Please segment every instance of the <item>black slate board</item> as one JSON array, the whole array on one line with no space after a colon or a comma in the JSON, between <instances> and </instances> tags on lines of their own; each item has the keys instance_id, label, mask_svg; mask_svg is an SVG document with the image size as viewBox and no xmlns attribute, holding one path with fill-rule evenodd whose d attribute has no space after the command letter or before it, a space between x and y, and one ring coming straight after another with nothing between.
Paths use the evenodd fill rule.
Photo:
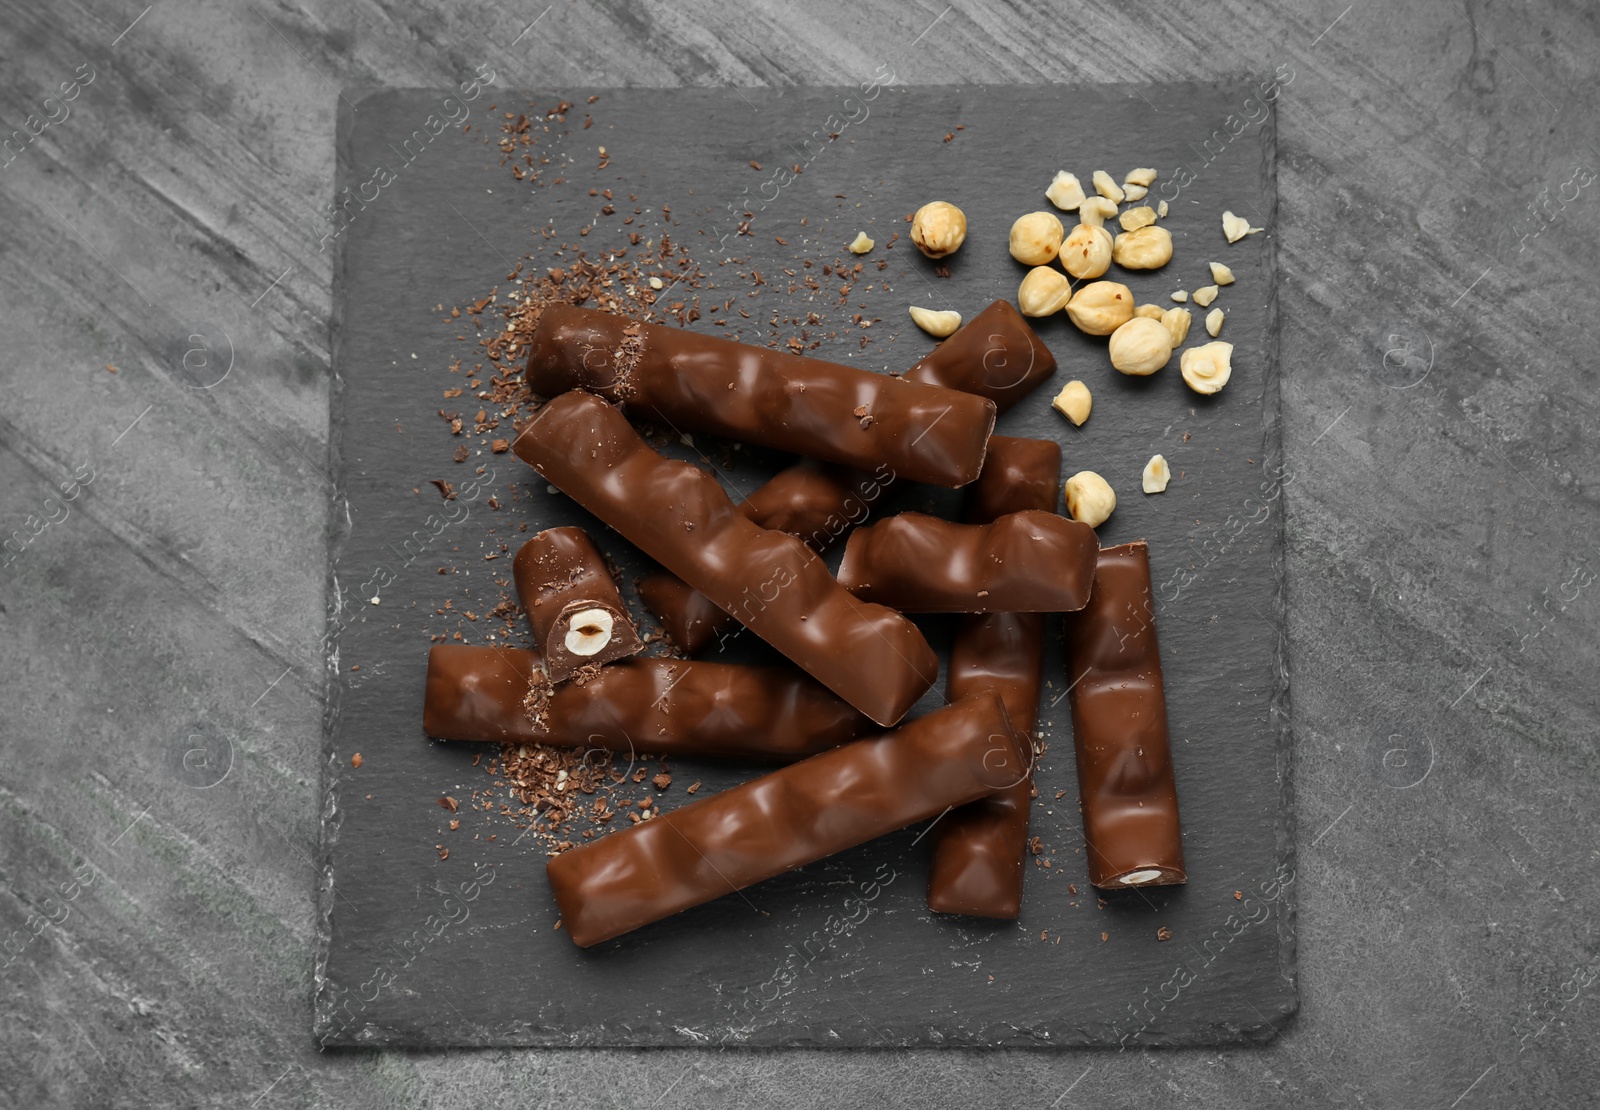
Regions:
<instances>
[{"instance_id":1,"label":"black slate board","mask_svg":"<svg viewBox=\"0 0 1600 1110\"><path fill-rule=\"evenodd\" d=\"M330 586L330 691L315 1034L323 1045L937 1045L1198 1044L1268 1039L1295 1010L1294 899L1280 524L1281 498L1275 310L1273 115L1256 86L913 88L746 90L487 90L471 102L415 89L352 95L339 123L340 186L378 183L336 237L334 464L340 493ZM880 370L908 366L932 345L905 317L909 303L971 312L1014 292L1023 270L1005 252L1010 220L1039 207L1054 170L1123 172L1146 164L1162 171L1150 201L1171 195L1175 261L1158 274L1122 276L1143 302L1209 283L1207 260L1226 260L1239 278L1219 299L1235 349L1233 382L1214 400L1187 391L1174 363L1151 379L1126 379L1061 316L1040 328L1064 369L998 429L1063 442L1067 473L1093 468L1112 480L1121 501L1101 541L1150 540L1190 885L1097 898L1084 879L1070 726L1058 637L1052 637L1034 826L1053 868L1029 865L1022 920L1001 924L937 918L924 908L927 846L914 828L586 952L557 930L538 843L463 806L463 831L451 833L434 799L488 784L470 745L437 745L419 731L425 657L444 599L483 611L498 602L507 567L483 556L543 526L585 524L631 577L645 568L637 554L508 456L483 453L457 466L437 413L450 359L477 356L434 311L483 297L554 221L559 244L593 221L597 248L620 229L597 216L591 185L640 196L640 228L658 235L661 205L671 205L672 232L714 276L720 293L754 307L745 338L765 342L764 317L812 308L774 279L756 300L722 257L736 254L766 274L832 261L860 228L877 238L890 291L860 286L851 299L879 318L870 347L825 342L815 354ZM574 103L554 164L569 180L532 189L498 165L501 113ZM934 197L963 206L972 230L946 281L908 245L904 215ZM1048 408L1050 395L1072 376L1094 390L1094 417L1076 430ZM675 779L718 790L754 771L677 761ZM1161 450L1178 476L1159 498L1138 492L1143 462ZM727 477L745 493L782 461L745 451ZM884 506L952 509L959 495L915 486ZM1219 227L1225 207L1269 230L1228 246ZM450 523L428 483L439 476L458 485ZM762 188L778 166L801 161L805 171L782 189ZM465 105L472 131L428 126ZM748 635L730 647L730 659L763 657ZM474 498L459 493L480 465L490 466ZM757 213L749 236L733 234L746 206ZM934 619L924 625L942 649L950 628ZM1207 340L1198 310L1189 345Z\"/></svg>"}]
</instances>

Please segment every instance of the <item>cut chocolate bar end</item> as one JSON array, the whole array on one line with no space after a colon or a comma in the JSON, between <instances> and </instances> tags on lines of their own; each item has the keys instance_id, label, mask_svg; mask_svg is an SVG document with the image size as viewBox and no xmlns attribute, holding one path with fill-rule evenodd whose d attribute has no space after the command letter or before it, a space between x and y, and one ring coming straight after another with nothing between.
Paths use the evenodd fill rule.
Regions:
<instances>
[{"instance_id":1,"label":"cut chocolate bar end","mask_svg":"<svg viewBox=\"0 0 1600 1110\"><path fill-rule=\"evenodd\" d=\"M553 682L562 682L584 666L599 665L639 653L645 646L599 551L580 528L565 527L540 532L523 545L513 563L513 577L536 637L547 678Z\"/></svg>"}]
</instances>

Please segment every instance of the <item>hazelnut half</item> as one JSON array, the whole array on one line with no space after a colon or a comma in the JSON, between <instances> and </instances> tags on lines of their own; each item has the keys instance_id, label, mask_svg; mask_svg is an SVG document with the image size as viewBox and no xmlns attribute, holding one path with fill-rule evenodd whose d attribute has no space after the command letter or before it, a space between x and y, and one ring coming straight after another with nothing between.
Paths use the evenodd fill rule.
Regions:
<instances>
[{"instance_id":1,"label":"hazelnut half","mask_svg":"<svg viewBox=\"0 0 1600 1110\"><path fill-rule=\"evenodd\" d=\"M1082 287L1067 302L1066 309L1070 319L1081 331L1091 335L1109 335L1133 318L1134 298L1130 289L1121 283L1110 281L1096 281Z\"/></svg>"},{"instance_id":2,"label":"hazelnut half","mask_svg":"<svg viewBox=\"0 0 1600 1110\"><path fill-rule=\"evenodd\" d=\"M564 639L564 646L571 654L582 657L593 656L605 648L611 639L613 627L613 615L605 609L592 608L579 611L570 617Z\"/></svg>"},{"instance_id":3,"label":"hazelnut half","mask_svg":"<svg viewBox=\"0 0 1600 1110\"><path fill-rule=\"evenodd\" d=\"M1076 210L1085 198L1085 193L1076 175L1058 170L1046 192L1047 199L1059 209L1070 211Z\"/></svg>"},{"instance_id":4,"label":"hazelnut half","mask_svg":"<svg viewBox=\"0 0 1600 1110\"><path fill-rule=\"evenodd\" d=\"M1057 257L1064 235L1062 222L1055 214L1045 211L1036 211L1019 217L1012 225L1009 236L1009 250L1012 257L1022 263L1032 266L1046 265Z\"/></svg>"},{"instance_id":5,"label":"hazelnut half","mask_svg":"<svg viewBox=\"0 0 1600 1110\"><path fill-rule=\"evenodd\" d=\"M962 317L960 313L952 310L932 310L911 305L909 313L914 322L927 333L938 338L944 338L955 332L962 325Z\"/></svg>"},{"instance_id":6,"label":"hazelnut half","mask_svg":"<svg viewBox=\"0 0 1600 1110\"><path fill-rule=\"evenodd\" d=\"M1092 406L1092 396L1086 385L1081 380L1074 380L1067 383L1052 401L1052 406L1076 426L1082 426L1089 417Z\"/></svg>"},{"instance_id":7,"label":"hazelnut half","mask_svg":"<svg viewBox=\"0 0 1600 1110\"><path fill-rule=\"evenodd\" d=\"M1219 340L1183 351L1180 361L1180 372L1186 384L1197 393L1213 394L1221 390L1230 379L1233 344Z\"/></svg>"},{"instance_id":8,"label":"hazelnut half","mask_svg":"<svg viewBox=\"0 0 1600 1110\"><path fill-rule=\"evenodd\" d=\"M1068 478L1065 484L1065 494L1068 513L1074 519L1093 527L1097 527L1110 517L1116 506L1116 494L1102 476L1092 471L1081 471Z\"/></svg>"},{"instance_id":9,"label":"hazelnut half","mask_svg":"<svg viewBox=\"0 0 1600 1110\"><path fill-rule=\"evenodd\" d=\"M1192 313L1186 308L1172 308L1164 312L1161 319L1162 324L1168 329L1174 350L1183 344L1186 338L1192 323Z\"/></svg>"},{"instance_id":10,"label":"hazelnut half","mask_svg":"<svg viewBox=\"0 0 1600 1110\"><path fill-rule=\"evenodd\" d=\"M967 220L962 210L949 202L933 201L920 207L913 217L911 237L916 246L929 258L943 258L955 252L963 244L967 230Z\"/></svg>"}]
</instances>

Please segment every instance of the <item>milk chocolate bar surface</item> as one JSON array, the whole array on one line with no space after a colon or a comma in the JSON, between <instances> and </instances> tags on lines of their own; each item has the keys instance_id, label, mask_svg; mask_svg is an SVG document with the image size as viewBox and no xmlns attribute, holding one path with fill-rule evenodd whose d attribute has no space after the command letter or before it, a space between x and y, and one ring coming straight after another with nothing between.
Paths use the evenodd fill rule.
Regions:
<instances>
[{"instance_id":1,"label":"milk chocolate bar surface","mask_svg":"<svg viewBox=\"0 0 1600 1110\"><path fill-rule=\"evenodd\" d=\"M937 678L937 658L917 627L896 611L852 597L829 573L824 563L797 538L756 525L739 511L713 475L693 465L667 459L648 447L617 408L591 393L573 391L549 401L517 438L513 449L541 475L674 574L698 590L862 713L886 726L896 723Z\"/></svg>"},{"instance_id":2,"label":"milk chocolate bar surface","mask_svg":"<svg viewBox=\"0 0 1600 1110\"><path fill-rule=\"evenodd\" d=\"M1000 299L985 308L905 373L906 380L950 388L982 396L995 402L1000 413L1009 410L1055 372L1057 365L1052 354L1010 300Z\"/></svg>"},{"instance_id":3,"label":"milk chocolate bar surface","mask_svg":"<svg viewBox=\"0 0 1600 1110\"><path fill-rule=\"evenodd\" d=\"M929 908L937 912L1006 919L1020 915L1033 784L1031 775L1010 788L952 811L935 829L927 898ZM946 689L950 702L984 691L998 693L1020 738L1031 743L1041 695L1045 614L995 613L965 615L953 640ZM1050 511L1055 507L1061 461L1060 445L1052 441L993 436L983 473L965 492L965 518L978 524L1018 510Z\"/></svg>"},{"instance_id":4,"label":"milk chocolate bar surface","mask_svg":"<svg viewBox=\"0 0 1600 1110\"><path fill-rule=\"evenodd\" d=\"M997 695L971 697L908 723L890 733L844 745L553 857L546 869L566 929L576 945L588 947L830 855L1014 784L1026 773L1029 751L1015 733Z\"/></svg>"},{"instance_id":5,"label":"milk chocolate bar surface","mask_svg":"<svg viewBox=\"0 0 1600 1110\"><path fill-rule=\"evenodd\" d=\"M1081 609L1088 599L1097 551L1095 532L1087 525L1049 512L1029 510L1004 515L986 524L958 524L928 514L906 512L856 530L849 538L838 576L840 583L861 599L887 605L904 612L1066 612Z\"/></svg>"},{"instance_id":6,"label":"milk chocolate bar surface","mask_svg":"<svg viewBox=\"0 0 1600 1110\"><path fill-rule=\"evenodd\" d=\"M1186 883L1182 837L1154 615L1147 544L1140 540L1100 551L1090 605L1066 620L1073 728L1090 882L1102 888Z\"/></svg>"},{"instance_id":7,"label":"milk chocolate bar surface","mask_svg":"<svg viewBox=\"0 0 1600 1110\"><path fill-rule=\"evenodd\" d=\"M594 747L637 754L699 756L784 762L803 758L876 731L875 725L797 669L787 666L762 667L657 658L632 658L607 665L591 678L550 688L532 712L525 703L530 689L544 684L537 653L519 649L441 643L430 649L424 703L424 731L442 740L536 743L559 747Z\"/></svg>"},{"instance_id":8,"label":"milk chocolate bar surface","mask_svg":"<svg viewBox=\"0 0 1600 1110\"><path fill-rule=\"evenodd\" d=\"M994 402L980 396L668 326L648 324L593 309L557 305L545 311L530 343L527 380L533 392L552 396L573 389L587 389L678 432L701 431L869 471L886 464L896 477L950 487L963 486L978 476L997 411Z\"/></svg>"}]
</instances>

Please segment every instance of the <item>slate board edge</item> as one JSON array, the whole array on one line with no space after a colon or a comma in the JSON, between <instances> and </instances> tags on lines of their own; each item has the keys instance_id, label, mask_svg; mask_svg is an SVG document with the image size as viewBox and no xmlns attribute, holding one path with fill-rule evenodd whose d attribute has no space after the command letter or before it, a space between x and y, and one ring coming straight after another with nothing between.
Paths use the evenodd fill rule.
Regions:
<instances>
[{"instance_id":1,"label":"slate board edge","mask_svg":"<svg viewBox=\"0 0 1600 1110\"><path fill-rule=\"evenodd\" d=\"M329 422L326 473L332 477L327 533L327 562L325 584L326 628L322 645L325 684L322 723L322 773L319 820L321 832L316 860L316 919L314 923L313 1035L320 1046L334 1030L332 1019L336 1000L328 990L327 969L331 950L334 889L333 855L341 824L338 797L340 777L334 761L343 685L340 678L338 632L342 601L337 572L351 527L348 500L341 484L344 381L341 371L346 277L345 235L334 238L329 319ZM328 200L333 203L351 171L355 107L350 97L360 100L377 93L377 89L337 96L335 138L335 174Z\"/></svg>"},{"instance_id":2,"label":"slate board edge","mask_svg":"<svg viewBox=\"0 0 1600 1110\"><path fill-rule=\"evenodd\" d=\"M335 1030L332 1018L337 1002L325 978L332 938L333 854L340 827L336 733L343 690L338 637L343 600L338 582L339 561L349 534L349 505L339 484L345 383L341 373L344 290L348 282L343 236L334 245L330 334L330 411L328 473L334 476L328 532L328 629L324 638L328 685L323 721L324 766L318 875L313 1032L321 1047L605 1047L636 1048L642 1045L727 1048L814 1047L829 1048L904 1047L1007 1048L1114 1047L1102 1025L1033 1030L1010 1025L1011 1033L997 1035L992 1025L930 1039L923 1032L859 1040L833 1028L775 1024L764 1027L758 1039L707 1044L702 1033L646 1022L623 1030L612 1024L557 1031L517 1023L497 1029L491 1042L455 1040L449 1032L435 1029L420 1037L415 1030L367 1021ZM1282 509L1272 528L1270 561L1279 629L1274 655L1278 680L1269 706L1282 788L1276 839L1280 866L1294 876L1292 734L1287 666L1285 560ZM1197 1036L1193 1028L1176 1043L1163 1032L1146 1030L1130 1040L1136 1047L1182 1047L1229 1044L1264 1044L1274 1039L1299 1009L1295 931L1296 902L1291 878L1278 919L1279 971L1286 987L1282 1002L1259 1023L1216 1022ZM1281 382L1278 287L1273 281L1267 298L1267 365L1261 392L1263 466L1282 466ZM1276 114L1270 112L1262 127L1270 272L1277 274ZM353 170L354 106L344 99L337 112L334 198ZM431 90L394 87L372 87L349 93L357 100ZM1128 82L1111 82L1106 88L1132 88ZM914 93L915 87L901 87L897 92ZM1164 83L1178 88L1195 82Z\"/></svg>"},{"instance_id":3,"label":"slate board edge","mask_svg":"<svg viewBox=\"0 0 1600 1110\"><path fill-rule=\"evenodd\" d=\"M1283 535L1287 500L1287 492L1280 493L1280 504L1269 545L1278 633L1275 655L1277 684L1268 712L1274 725L1281 790L1277 836L1280 869L1297 876L1297 855L1294 822L1294 752L1288 655L1288 612L1286 542ZM1281 330L1280 325L1280 282L1274 279L1268 291L1267 316L1268 369L1262 391L1264 454L1264 470L1283 471ZM1281 974L1287 990L1278 1010L1268 1015L1259 1039L1263 1044L1273 1039L1298 1012L1300 1004L1297 957L1297 890L1292 882L1287 884L1282 913L1277 918ZM1278 256L1277 115L1272 111L1263 123L1265 131L1262 149L1268 208L1264 221L1269 242L1269 267L1275 278L1281 275Z\"/></svg>"}]
</instances>

